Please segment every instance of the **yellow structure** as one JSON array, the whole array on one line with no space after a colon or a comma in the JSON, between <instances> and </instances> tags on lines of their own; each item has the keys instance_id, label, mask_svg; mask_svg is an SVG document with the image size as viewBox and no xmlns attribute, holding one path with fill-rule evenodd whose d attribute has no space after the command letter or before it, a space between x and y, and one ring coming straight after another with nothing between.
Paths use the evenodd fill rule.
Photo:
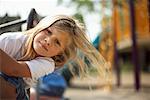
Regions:
<instances>
[{"instance_id":1,"label":"yellow structure","mask_svg":"<svg viewBox=\"0 0 150 100\"><path fill-rule=\"evenodd\" d=\"M99 45L99 49L100 51L107 60L113 63L113 58L114 49L113 51L114 43L114 39L116 39L117 46L117 50L121 53L131 52L132 45L131 34L130 18L130 14L129 3L128 4L127 0L116 0L116 3L114 3L112 12L112 16L108 19L112 21L109 21L104 17L102 21L102 25L103 31L100 37L101 37L101 40ZM134 0L135 19L135 25L136 33L137 39L136 37L138 47L139 49L139 54L141 63L146 63L147 66L150 66L150 62L146 62L142 61L143 57L146 61L150 60L150 59L147 54L150 54L150 15L148 9L149 6L148 3L150 1L146 0Z\"/></svg>"},{"instance_id":2,"label":"yellow structure","mask_svg":"<svg viewBox=\"0 0 150 100\"><path fill-rule=\"evenodd\" d=\"M133 63L134 64L135 82L135 88L138 90L140 87L140 71L141 69L145 71L150 72L150 5L150 1L148 0L133 0L134 6L134 21L135 27L134 25L136 37L137 48L132 49L133 44L132 43L133 39L131 29L131 19L129 1L127 0L112 0L113 7L112 10L112 16L105 16L104 12L103 14L103 18L101 23L102 27L102 34L100 34L100 37L99 50L104 57L107 61L111 62L112 67L108 69L112 71L112 68L114 64L114 61L116 61L115 64L117 79L117 84L119 87L120 83L120 70L125 64L129 64L127 68L133 69L132 62L132 55L130 54L135 54L139 56L133 56L137 57L136 62ZM122 62L120 66L120 58ZM136 66L136 65L138 61L138 66ZM134 53L131 51L135 51ZM135 62L135 58L134 59Z\"/></svg>"},{"instance_id":3,"label":"yellow structure","mask_svg":"<svg viewBox=\"0 0 150 100\"><path fill-rule=\"evenodd\" d=\"M117 5L115 6L116 8L116 20L117 18L116 26L116 30L117 28L116 32L117 46L119 51L129 50L130 49L132 45L131 36L131 31L130 27L131 29L130 22L130 13L129 6L128 2L124 0L124 1L121 2L121 6L122 5L119 9ZM139 48L144 46L148 46L149 43L150 45L150 23L149 19L148 4L148 0L136 0L134 1L135 17L135 25L137 37L137 43L139 47Z\"/></svg>"}]
</instances>

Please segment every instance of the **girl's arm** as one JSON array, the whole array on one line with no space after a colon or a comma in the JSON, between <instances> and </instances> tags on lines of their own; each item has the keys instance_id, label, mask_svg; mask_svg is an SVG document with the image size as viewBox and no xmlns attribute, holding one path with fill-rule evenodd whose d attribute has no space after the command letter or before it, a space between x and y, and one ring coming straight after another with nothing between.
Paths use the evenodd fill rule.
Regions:
<instances>
[{"instance_id":1,"label":"girl's arm","mask_svg":"<svg viewBox=\"0 0 150 100\"><path fill-rule=\"evenodd\" d=\"M31 74L27 64L24 62L19 62L12 58L2 50L0 48L0 72L2 72L10 76L21 77L31 77Z\"/></svg>"}]
</instances>

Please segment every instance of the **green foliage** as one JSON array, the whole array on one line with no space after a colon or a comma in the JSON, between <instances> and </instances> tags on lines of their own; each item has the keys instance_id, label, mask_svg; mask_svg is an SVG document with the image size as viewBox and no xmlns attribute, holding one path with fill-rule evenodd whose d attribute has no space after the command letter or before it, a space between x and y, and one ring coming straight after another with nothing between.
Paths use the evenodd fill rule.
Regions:
<instances>
[{"instance_id":1,"label":"green foliage","mask_svg":"<svg viewBox=\"0 0 150 100\"><path fill-rule=\"evenodd\" d=\"M92 0L70 0L74 3L77 4L77 10L78 10L83 7L86 7L88 11L93 12L94 10L94 4Z\"/></svg>"},{"instance_id":2,"label":"green foliage","mask_svg":"<svg viewBox=\"0 0 150 100\"><path fill-rule=\"evenodd\" d=\"M84 19L81 13L75 13L73 16L77 19L82 23L84 23Z\"/></svg>"},{"instance_id":3,"label":"green foliage","mask_svg":"<svg viewBox=\"0 0 150 100\"><path fill-rule=\"evenodd\" d=\"M64 0L57 0L57 4L60 5L62 4Z\"/></svg>"},{"instance_id":4,"label":"green foliage","mask_svg":"<svg viewBox=\"0 0 150 100\"><path fill-rule=\"evenodd\" d=\"M94 2L91 0L70 0L68 3L70 6L74 4L76 4L76 8L77 10L81 10L83 7L87 8L88 11L93 12L94 10ZM64 3L65 0L57 0L57 4L60 4ZM66 5L67 5L67 4L66 3Z\"/></svg>"}]
</instances>

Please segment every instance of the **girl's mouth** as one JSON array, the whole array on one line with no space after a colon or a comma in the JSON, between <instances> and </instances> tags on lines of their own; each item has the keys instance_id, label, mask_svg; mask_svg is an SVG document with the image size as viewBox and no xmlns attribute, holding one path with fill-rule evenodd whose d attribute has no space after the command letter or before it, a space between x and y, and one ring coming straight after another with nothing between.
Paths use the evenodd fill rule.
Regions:
<instances>
[{"instance_id":1,"label":"girl's mouth","mask_svg":"<svg viewBox=\"0 0 150 100\"><path fill-rule=\"evenodd\" d=\"M48 51L47 47L44 45L39 41L39 44L47 51Z\"/></svg>"}]
</instances>

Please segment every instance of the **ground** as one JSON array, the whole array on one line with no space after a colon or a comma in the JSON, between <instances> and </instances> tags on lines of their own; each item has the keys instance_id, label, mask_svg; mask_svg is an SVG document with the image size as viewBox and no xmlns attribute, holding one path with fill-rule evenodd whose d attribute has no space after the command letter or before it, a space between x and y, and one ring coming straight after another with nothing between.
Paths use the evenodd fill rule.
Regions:
<instances>
[{"instance_id":1,"label":"ground","mask_svg":"<svg viewBox=\"0 0 150 100\"><path fill-rule=\"evenodd\" d=\"M118 87L115 85L115 81L116 79L114 74L113 85L113 87L111 91L102 91L104 90L100 87L97 87L97 86L96 77L94 82L94 79L85 79L83 80L76 78L72 80L72 86L67 89L64 96L70 100L150 100L150 73L142 73L141 76L141 87L139 91L136 91L134 87L134 74L130 72L131 73L122 73L121 76L122 78L121 85L122 86ZM93 87L93 89L89 89L89 85L87 84L91 84L91 87Z\"/></svg>"}]
</instances>

